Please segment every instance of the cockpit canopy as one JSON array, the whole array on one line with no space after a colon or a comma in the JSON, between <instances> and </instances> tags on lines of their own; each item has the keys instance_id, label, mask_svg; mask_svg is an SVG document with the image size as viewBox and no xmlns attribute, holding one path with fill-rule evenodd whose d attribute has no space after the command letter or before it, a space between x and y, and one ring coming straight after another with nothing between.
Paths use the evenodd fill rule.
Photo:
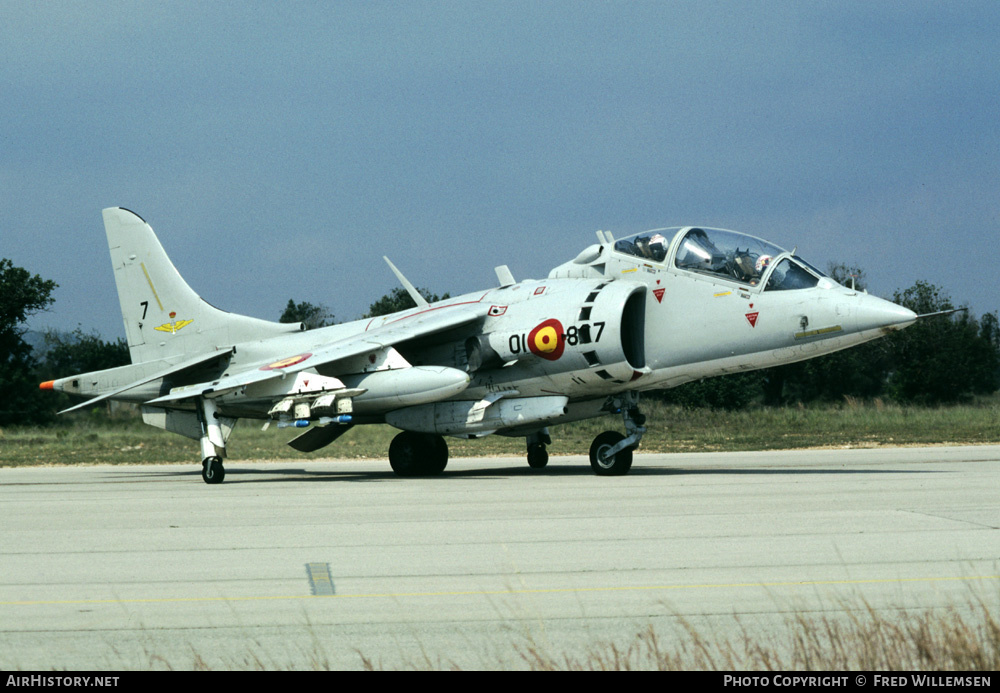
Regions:
<instances>
[{"instance_id":1,"label":"cockpit canopy","mask_svg":"<svg viewBox=\"0 0 1000 693\"><path fill-rule=\"evenodd\" d=\"M664 235L660 232L673 232L677 229L662 229L634 235L617 241L613 247L617 251L658 262L664 262L672 235Z\"/></svg>"},{"instance_id":2,"label":"cockpit canopy","mask_svg":"<svg viewBox=\"0 0 1000 693\"><path fill-rule=\"evenodd\" d=\"M764 290L791 290L815 287L823 280L830 281L826 275L808 263L777 246L756 237L720 229L696 228L668 228L644 232L615 241L614 247L616 251L658 263L668 262L672 252L674 266L680 269L753 286L764 285Z\"/></svg>"}]
</instances>

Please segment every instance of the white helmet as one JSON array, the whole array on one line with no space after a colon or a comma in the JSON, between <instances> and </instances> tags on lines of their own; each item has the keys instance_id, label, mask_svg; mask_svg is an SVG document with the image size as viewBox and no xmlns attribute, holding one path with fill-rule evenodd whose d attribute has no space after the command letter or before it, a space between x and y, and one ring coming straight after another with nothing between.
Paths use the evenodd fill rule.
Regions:
<instances>
[{"instance_id":1,"label":"white helmet","mask_svg":"<svg viewBox=\"0 0 1000 693\"><path fill-rule=\"evenodd\" d=\"M661 261L665 258L667 245L667 241L663 235L656 233L650 237L648 243L650 254L654 256L654 259Z\"/></svg>"}]
</instances>

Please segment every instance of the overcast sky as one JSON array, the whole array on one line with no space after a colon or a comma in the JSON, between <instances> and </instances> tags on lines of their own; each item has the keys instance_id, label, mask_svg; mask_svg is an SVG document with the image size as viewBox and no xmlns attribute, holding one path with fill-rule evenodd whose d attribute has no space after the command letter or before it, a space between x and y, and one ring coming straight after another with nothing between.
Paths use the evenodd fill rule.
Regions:
<instances>
[{"instance_id":1,"label":"overcast sky","mask_svg":"<svg viewBox=\"0 0 1000 693\"><path fill-rule=\"evenodd\" d=\"M109 205L130 208L151 224L182 275L207 301L227 310L276 320L289 299L326 304L339 321L354 319L397 283L380 257L387 254L415 285L453 294L495 286L494 265L508 264L516 278L538 278L594 241L597 228L622 236L655 227L693 224L736 229L793 248L821 269L834 260L864 267L872 293L887 296L922 279L938 285L978 315L1000 309L1000 3L995 1L789 2L410 1L406 2L0 2L0 256L59 284L53 309L32 319L29 327L95 330L108 339L124 336L100 212Z\"/></svg>"}]
</instances>

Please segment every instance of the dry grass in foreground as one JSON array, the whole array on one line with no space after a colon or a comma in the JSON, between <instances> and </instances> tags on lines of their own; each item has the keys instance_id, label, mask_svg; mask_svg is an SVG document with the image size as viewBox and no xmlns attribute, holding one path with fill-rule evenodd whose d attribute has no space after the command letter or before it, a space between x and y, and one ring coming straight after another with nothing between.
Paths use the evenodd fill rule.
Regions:
<instances>
[{"instance_id":1,"label":"dry grass in foreground","mask_svg":"<svg viewBox=\"0 0 1000 693\"><path fill-rule=\"evenodd\" d=\"M773 644L762 643L744 629L739 640L715 639L684 623L682 636L669 645L651 626L625 646L608 643L596 646L581 655L565 654L555 657L528 643L517 650L531 670L634 670L840 671L906 670L919 671L996 671L1000 668L1000 619L982 602L976 602L971 609L915 612L901 611L887 615L865 604L861 610L847 610L842 617L812 617L799 613L790 618Z\"/></svg>"},{"instance_id":2,"label":"dry grass in foreground","mask_svg":"<svg viewBox=\"0 0 1000 693\"><path fill-rule=\"evenodd\" d=\"M532 671L625 670L691 671L968 671L991 672L1000 670L1000 620L995 608L976 598L965 607L916 611L902 609L883 613L863 602L859 608L845 605L841 614L815 617L799 612L787 618L783 627L763 642L741 623L736 639L721 638L704 633L681 618L677 633L667 636L650 626L626 643L600 642L579 653L554 653L527 634L522 643L513 645L520 662ZM424 661L411 664L414 669L459 669L454 664L425 656ZM378 661L360 652L365 670L380 669ZM498 661L497 668L508 668Z\"/></svg>"}]
</instances>

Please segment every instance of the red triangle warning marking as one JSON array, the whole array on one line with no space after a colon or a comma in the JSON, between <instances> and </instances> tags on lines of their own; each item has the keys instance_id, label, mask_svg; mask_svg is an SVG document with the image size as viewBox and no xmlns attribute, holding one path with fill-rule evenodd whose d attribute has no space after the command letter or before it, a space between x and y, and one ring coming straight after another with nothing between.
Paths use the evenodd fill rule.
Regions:
<instances>
[{"instance_id":1,"label":"red triangle warning marking","mask_svg":"<svg viewBox=\"0 0 1000 693\"><path fill-rule=\"evenodd\" d=\"M746 319L747 319L751 326L751 327L755 327L759 315L759 311L745 314Z\"/></svg>"},{"instance_id":2,"label":"red triangle warning marking","mask_svg":"<svg viewBox=\"0 0 1000 693\"><path fill-rule=\"evenodd\" d=\"M655 290L654 288L653 293L659 303L662 303L662 299L665 292L665 288L660 288Z\"/></svg>"}]
</instances>

